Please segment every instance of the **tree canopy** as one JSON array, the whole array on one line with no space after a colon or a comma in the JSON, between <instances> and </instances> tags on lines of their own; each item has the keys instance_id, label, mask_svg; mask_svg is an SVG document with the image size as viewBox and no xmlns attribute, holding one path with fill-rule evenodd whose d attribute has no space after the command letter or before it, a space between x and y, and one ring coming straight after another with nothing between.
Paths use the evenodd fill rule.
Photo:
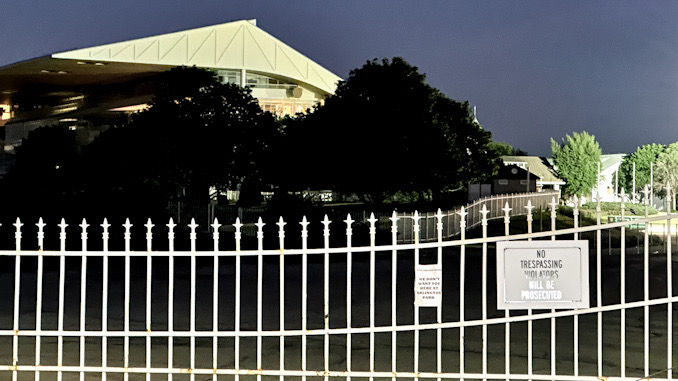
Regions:
<instances>
[{"instance_id":1,"label":"tree canopy","mask_svg":"<svg viewBox=\"0 0 678 381\"><path fill-rule=\"evenodd\" d=\"M221 84L212 72L199 69L182 67L169 70L158 79L156 92L149 108L136 115L128 126L105 131L85 150L86 162L99 168L97 182L106 189L127 188L123 190L161 195L166 199L179 197L195 201L206 201L210 185L218 189L251 189L254 194L260 191L263 180L267 149L278 129L273 115L262 111L249 89L230 84Z\"/></svg>"},{"instance_id":2,"label":"tree canopy","mask_svg":"<svg viewBox=\"0 0 678 381\"><path fill-rule=\"evenodd\" d=\"M558 175L567 183L564 187L564 191L567 195L580 197L591 192L597 183L597 166L600 160L601 150L599 145L594 136L584 132L573 132L572 136L568 135L563 140L562 144L551 138L552 157L557 168Z\"/></svg>"},{"instance_id":3,"label":"tree canopy","mask_svg":"<svg viewBox=\"0 0 678 381\"><path fill-rule=\"evenodd\" d=\"M284 166L288 169L279 172L285 176L281 181L288 188L330 188L346 194L355 194L367 202L380 203L397 194L412 194L421 199L437 199L443 192L457 189L468 183L492 174L498 166L497 157L489 148L491 134L482 128L473 116L468 104L449 99L425 82L425 75L401 58L368 61L360 68L351 71L347 79L339 83L336 94L326 99L325 104L316 108L314 112L285 122L286 141Z\"/></svg>"},{"instance_id":4,"label":"tree canopy","mask_svg":"<svg viewBox=\"0 0 678 381\"><path fill-rule=\"evenodd\" d=\"M508 143L499 141L493 141L489 143L489 147L496 155L501 156L526 156L528 153L519 148L515 148Z\"/></svg>"},{"instance_id":5,"label":"tree canopy","mask_svg":"<svg viewBox=\"0 0 678 381\"><path fill-rule=\"evenodd\" d=\"M44 213L54 210L63 210L68 202L72 197L73 189L73 183L77 181L75 173L79 161L80 151L77 140L76 133L63 126L44 126L31 131L18 149L14 157L14 164L3 179L2 186L3 198L13 201L4 207L14 212L14 206L30 204L36 210L40 210Z\"/></svg>"},{"instance_id":6,"label":"tree canopy","mask_svg":"<svg viewBox=\"0 0 678 381\"><path fill-rule=\"evenodd\" d=\"M672 194L669 195L672 201L672 208L675 209L676 193L676 184L678 184L678 142L674 142L666 147L664 151L659 154L657 158L656 179L654 185L656 190L661 191L666 187L667 183L671 185Z\"/></svg>"},{"instance_id":7,"label":"tree canopy","mask_svg":"<svg viewBox=\"0 0 678 381\"><path fill-rule=\"evenodd\" d=\"M649 186L650 182L651 163L655 163L658 157L664 150L666 146L659 144L647 144L640 147L632 154L626 157L620 166L619 171L619 176L621 184L628 194L633 188L633 163L635 163L635 183L637 191L642 190L646 185Z\"/></svg>"},{"instance_id":8,"label":"tree canopy","mask_svg":"<svg viewBox=\"0 0 678 381\"><path fill-rule=\"evenodd\" d=\"M473 115L468 103L452 100L426 83L424 74L401 58L369 61L339 84L336 93L311 112L281 119L262 111L249 89L219 82L213 73L202 69L182 67L161 74L154 83L155 93L149 107L118 126L104 131L89 145L79 146L76 134L61 127L38 129L25 141L16 156L16 166L4 181L5 194L10 189L26 198L42 196L46 203L56 200L66 200L88 212L96 209L96 214L117 213L146 215L165 211L170 200L206 203L210 186L220 190L240 190L240 201L244 205L260 203L261 190L277 189L277 196L305 189L336 191L352 200L358 199L376 204L386 201L441 201L453 192L493 174L499 166L498 149L491 145L491 133L483 129ZM33 187L40 192L50 188L51 195L21 191ZM43 186L45 178L50 181L50 187Z\"/></svg>"}]
</instances>

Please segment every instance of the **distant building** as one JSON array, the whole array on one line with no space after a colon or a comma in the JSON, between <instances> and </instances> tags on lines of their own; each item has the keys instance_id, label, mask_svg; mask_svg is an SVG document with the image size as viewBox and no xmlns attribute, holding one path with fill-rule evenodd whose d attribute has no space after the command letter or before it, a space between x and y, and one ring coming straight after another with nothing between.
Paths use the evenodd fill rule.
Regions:
<instances>
[{"instance_id":1,"label":"distant building","mask_svg":"<svg viewBox=\"0 0 678 381\"><path fill-rule=\"evenodd\" d=\"M628 155L624 154L609 154L600 156L600 172L597 185L592 191L591 200L596 200L596 196L599 195L601 202L612 202L619 201L618 194L621 190L622 185L619 184L618 175L619 168L624 159ZM625 192L631 199L633 191L632 189L625 189ZM638 188L636 192L641 191Z\"/></svg>"},{"instance_id":2,"label":"distant building","mask_svg":"<svg viewBox=\"0 0 678 381\"><path fill-rule=\"evenodd\" d=\"M502 160L506 166L514 165L520 168L524 169L537 176L539 178L536 182L536 191L539 192L543 190L560 190L561 186L565 185L565 182L557 176L553 166L549 163L547 159L535 156L502 156Z\"/></svg>"},{"instance_id":3,"label":"distant building","mask_svg":"<svg viewBox=\"0 0 678 381\"><path fill-rule=\"evenodd\" d=\"M242 20L217 25L58 53L0 67L0 128L4 128L4 146L10 151L33 129L41 126L61 124L90 135L98 134L91 127L114 123L121 114L144 109L153 92L152 80L155 75L176 66L195 66L212 70L222 82L249 86L263 109L279 115L296 114L312 107L334 92L340 78L258 27L255 20Z\"/></svg>"},{"instance_id":4,"label":"distant building","mask_svg":"<svg viewBox=\"0 0 678 381\"><path fill-rule=\"evenodd\" d=\"M481 184L470 184L468 190L468 201L473 201L480 198L493 195L537 192L537 186L536 184L540 177L526 170L515 165L507 165L500 168L497 174L493 176L485 182Z\"/></svg>"},{"instance_id":5,"label":"distant building","mask_svg":"<svg viewBox=\"0 0 678 381\"><path fill-rule=\"evenodd\" d=\"M492 177L492 194L507 194L529 192L536 192L537 188L536 183L539 179L539 177L528 171L515 165L506 165L499 169L498 174Z\"/></svg>"}]
</instances>

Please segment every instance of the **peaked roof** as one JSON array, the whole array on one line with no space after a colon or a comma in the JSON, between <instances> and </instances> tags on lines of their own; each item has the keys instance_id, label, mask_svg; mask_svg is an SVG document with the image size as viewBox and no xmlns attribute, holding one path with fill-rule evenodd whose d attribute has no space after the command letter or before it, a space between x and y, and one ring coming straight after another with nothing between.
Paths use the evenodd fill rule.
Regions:
<instances>
[{"instance_id":1,"label":"peaked roof","mask_svg":"<svg viewBox=\"0 0 678 381\"><path fill-rule=\"evenodd\" d=\"M604 154L600 156L600 164L601 162L600 171L602 172L616 165L618 167L627 155L625 154Z\"/></svg>"},{"instance_id":2,"label":"peaked roof","mask_svg":"<svg viewBox=\"0 0 678 381\"><path fill-rule=\"evenodd\" d=\"M266 73L271 73L311 85L328 93L333 93L340 78L300 53L256 26L256 20L242 20L232 22L143 38L92 47L52 54L52 58L61 59L84 60L102 62L115 62L177 66L185 65L219 69L244 69Z\"/></svg>"},{"instance_id":3,"label":"peaked roof","mask_svg":"<svg viewBox=\"0 0 678 381\"><path fill-rule=\"evenodd\" d=\"M501 166L503 167L498 170L498 174L492 177L494 179L525 179L529 175L530 180L540 180L539 176L532 172L528 172L527 170L520 167L514 164Z\"/></svg>"},{"instance_id":4,"label":"peaked roof","mask_svg":"<svg viewBox=\"0 0 678 381\"><path fill-rule=\"evenodd\" d=\"M523 162L527 164L528 170L532 173L537 175L543 182L553 182L564 183L562 179L558 178L555 172L547 160L547 159L536 156L501 156L502 160L505 162Z\"/></svg>"}]
</instances>

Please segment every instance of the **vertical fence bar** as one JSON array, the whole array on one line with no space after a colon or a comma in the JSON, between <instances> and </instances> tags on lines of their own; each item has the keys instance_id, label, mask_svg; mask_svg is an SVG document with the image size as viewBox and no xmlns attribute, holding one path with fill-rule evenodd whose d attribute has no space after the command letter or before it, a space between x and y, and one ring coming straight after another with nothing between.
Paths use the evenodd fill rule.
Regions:
<instances>
[{"instance_id":1,"label":"vertical fence bar","mask_svg":"<svg viewBox=\"0 0 678 381\"><path fill-rule=\"evenodd\" d=\"M241 297L241 256L240 252L241 248L241 244L242 232L241 233L242 224L239 217L237 217L235 222L233 225L235 229L235 247L236 251L235 260L235 283L234 314L235 312L234 321L235 330L236 334L234 340L234 362L236 371L240 369L240 338L239 331L240 333ZM235 381L239 381L239 376L237 373L234 377Z\"/></svg>"},{"instance_id":2,"label":"vertical fence bar","mask_svg":"<svg viewBox=\"0 0 678 381\"><path fill-rule=\"evenodd\" d=\"M620 349L620 355L621 359L620 364L622 378L626 377L626 347L625 343L626 337L626 311L625 307L626 299L626 292L625 294L626 287L625 282L626 284L626 263L625 234L626 227L624 224L621 228L620 237L620 244L621 248L620 257L620 300L621 306ZM625 193L622 187L621 194L621 218L622 222L625 221Z\"/></svg>"},{"instance_id":3,"label":"vertical fence bar","mask_svg":"<svg viewBox=\"0 0 678 381\"><path fill-rule=\"evenodd\" d=\"M83 369L85 365L85 335L84 335L86 328L86 301L87 279L87 241L88 237L87 232L88 225L84 217L80 226L82 230L81 235L81 248L82 252L81 265L81 278L80 301L80 329L81 333L79 346L79 364L81 369ZM84 381L85 372L81 370L79 374L79 380Z\"/></svg>"},{"instance_id":4,"label":"vertical fence bar","mask_svg":"<svg viewBox=\"0 0 678 381\"><path fill-rule=\"evenodd\" d=\"M197 236L196 229L199 225L195 223L195 219L193 217L189 226L190 230L191 228L189 237L190 241L191 261L190 267L191 275L190 277L191 281L190 287L191 291L190 302L190 330L191 334L190 341L190 368L191 370L195 369L196 345L195 341L196 323L196 270L197 272L196 263L196 242ZM195 381L195 374L191 372L190 377L191 381Z\"/></svg>"},{"instance_id":5,"label":"vertical fence bar","mask_svg":"<svg viewBox=\"0 0 678 381\"><path fill-rule=\"evenodd\" d=\"M648 303L649 299L649 233L648 229L650 225L649 222L645 222L644 237L643 265L644 301L645 302L644 309L644 325L643 329L644 335L644 346L643 344L644 351L643 355L644 359L644 376L649 378L649 307ZM642 191L644 195L644 216L647 220L649 214L648 207L648 200L649 192L647 184Z\"/></svg>"},{"instance_id":6,"label":"vertical fence bar","mask_svg":"<svg viewBox=\"0 0 678 381\"><path fill-rule=\"evenodd\" d=\"M14 333L13 340L13 347L12 354L13 358L12 363L13 367L12 374L12 380L17 381L18 374L16 368L18 364L18 343L19 321L20 313L19 309L20 291L20 280L21 258L21 227L24 223L21 223L18 217L14 225L16 229L15 234L15 246L16 250L15 265L14 288L14 305L13 328Z\"/></svg>"},{"instance_id":7,"label":"vertical fence bar","mask_svg":"<svg viewBox=\"0 0 678 381\"><path fill-rule=\"evenodd\" d=\"M129 334L130 320L129 316L130 308L130 266L131 234L130 230L132 226L128 217L124 225L125 231L124 235L125 245L124 293L124 366L125 370L124 375L124 380L127 381L129 378L129 374L128 370L129 366L129 344L130 339Z\"/></svg>"},{"instance_id":8,"label":"vertical fence bar","mask_svg":"<svg viewBox=\"0 0 678 381\"><path fill-rule=\"evenodd\" d=\"M212 314L213 312L212 327L213 334L212 343L212 365L214 373L212 379L214 381L218 381L218 376L216 372L219 367L218 360L218 338L217 333L219 329L218 325L219 321L219 255L219 229L221 225L215 216L212 226L213 232L213 249L214 253L213 262L213 293Z\"/></svg>"},{"instance_id":9,"label":"vertical fence bar","mask_svg":"<svg viewBox=\"0 0 678 381\"><path fill-rule=\"evenodd\" d=\"M285 330L285 273L285 267L284 244L285 234L284 227L286 224L281 216L278 223L279 229L278 233L279 239L279 250L280 248L279 263L280 268L279 270L280 276L279 283L279 289L280 293L279 300L279 327L281 335L279 340L279 368L281 371L285 370L285 337L283 333ZM284 381L284 377L281 372L279 379L280 381Z\"/></svg>"},{"instance_id":10,"label":"vertical fence bar","mask_svg":"<svg viewBox=\"0 0 678 381\"><path fill-rule=\"evenodd\" d=\"M263 253L262 255L263 247L263 228L265 225L260 216L256 224L257 228L257 291L257 365L257 369L261 369L262 363L262 341L263 319ZM257 375L257 381L261 381L261 375Z\"/></svg>"},{"instance_id":11,"label":"vertical fence bar","mask_svg":"<svg viewBox=\"0 0 678 381\"><path fill-rule=\"evenodd\" d=\"M507 376L511 373L510 369L510 365L511 341L510 343L511 335L510 331L511 324L507 321L505 324L505 372ZM509 205L507 200L503 209L504 213L504 235L509 237L510 231L510 211L512 210ZM504 317L508 319L510 316L510 309L505 309Z\"/></svg>"},{"instance_id":12,"label":"vertical fence bar","mask_svg":"<svg viewBox=\"0 0 678 381\"><path fill-rule=\"evenodd\" d=\"M392 328L391 337L391 369L393 376L392 381L396 380L395 375L397 371L397 334L396 330L397 320L396 318L397 314L396 304L397 300L397 251L396 247L397 243L398 227L397 222L399 218L394 210L390 218L391 222L391 242L394 247L391 253L391 323Z\"/></svg>"},{"instance_id":13,"label":"vertical fence bar","mask_svg":"<svg viewBox=\"0 0 678 381\"><path fill-rule=\"evenodd\" d=\"M596 277L596 292L597 306L599 309L602 305L602 281L601 277L602 271L602 243L601 212L600 197L598 197L596 205L596 224L598 228L596 231ZM603 353L602 332L603 328L602 323L602 312L598 310L597 315L597 374L598 378L602 378ZM608 230L608 235L610 231Z\"/></svg>"},{"instance_id":14,"label":"vertical fence bar","mask_svg":"<svg viewBox=\"0 0 678 381\"><path fill-rule=\"evenodd\" d=\"M64 221L63 217L59 225L60 229L60 249L59 280L58 329L59 331L57 347L57 356L58 358L57 363L59 370L57 373L57 381L61 381L63 376L61 368L63 365L63 339L64 317L64 310L65 306L64 302L65 294L65 252L66 232L65 230L68 225Z\"/></svg>"},{"instance_id":15,"label":"vertical fence bar","mask_svg":"<svg viewBox=\"0 0 678 381\"><path fill-rule=\"evenodd\" d=\"M482 288L482 318L485 322L487 318L487 241L482 243ZM482 324L482 373L485 381L487 373L487 353L488 339L487 324ZM482 228L482 237L487 239L487 224L488 226L487 215L489 212L484 203L481 208L482 222L481 220Z\"/></svg>"},{"instance_id":16,"label":"vertical fence bar","mask_svg":"<svg viewBox=\"0 0 678 381\"><path fill-rule=\"evenodd\" d=\"M420 332L420 313L419 306L415 301L414 310L414 345L413 349L414 363L414 372L418 374L419 370ZM420 220L421 218L416 210L415 210L413 218L414 226L413 230L415 247L414 250L414 266L415 274L414 281L416 286L416 269L420 262L420 251L418 246L420 237Z\"/></svg>"},{"instance_id":17,"label":"vertical fence bar","mask_svg":"<svg viewBox=\"0 0 678 381\"><path fill-rule=\"evenodd\" d=\"M673 302L670 301L673 295L672 268L672 236L671 229L672 219L669 217L667 221L667 271L667 297L669 300L667 307L667 366L667 379L673 379L673 370ZM671 186L668 182L666 187L667 201L667 207L666 205L667 214L670 216L672 212L671 191Z\"/></svg>"},{"instance_id":18,"label":"vertical fence bar","mask_svg":"<svg viewBox=\"0 0 678 381\"><path fill-rule=\"evenodd\" d=\"M370 350L369 367L369 372L374 372L375 368L374 366L375 358L375 341L374 343L375 336L374 332L375 324L375 306L376 301L375 294L375 286L376 270L375 261L376 253L375 249L376 243L376 225L377 220L374 215L372 212L368 221L370 224L369 230L370 238L370 331L369 346ZM372 381L374 377L370 377L370 381Z\"/></svg>"},{"instance_id":19,"label":"vertical fence bar","mask_svg":"<svg viewBox=\"0 0 678 381\"><path fill-rule=\"evenodd\" d=\"M527 350L528 375L531 377L533 373L533 322L530 318L527 323L528 325ZM532 213L533 207L530 199L527 204L524 208L527 210L527 233L532 235L532 220L533 222ZM532 309L528 309L528 316L532 316ZM528 242L532 240L532 238L528 238Z\"/></svg>"},{"instance_id":20,"label":"vertical fence bar","mask_svg":"<svg viewBox=\"0 0 678 381\"><path fill-rule=\"evenodd\" d=\"M323 234L324 238L324 260L323 283L324 285L323 296L324 306L323 304L324 328L323 357L324 363L323 367L325 372L324 381L328 381L329 361L329 303L329 281L330 277L329 272L330 272L329 261L329 244L330 232L329 225L331 222L326 213L322 222L324 226Z\"/></svg>"},{"instance_id":21,"label":"vertical fence bar","mask_svg":"<svg viewBox=\"0 0 678 381\"><path fill-rule=\"evenodd\" d=\"M108 289L109 267L108 245L109 239L109 234L108 229L110 225L105 217L103 222L100 226L102 227L103 260L102 271L102 339L101 353L102 359L101 364L104 369L107 367L107 352L108 314ZM107 374L104 370L102 374L102 381L107 381Z\"/></svg>"},{"instance_id":22,"label":"vertical fence bar","mask_svg":"<svg viewBox=\"0 0 678 381\"><path fill-rule=\"evenodd\" d=\"M352 326L351 322L352 310L352 231L352 225L353 221L348 213L347 218L344 222L346 223L347 256L346 273L346 325L349 330ZM352 366L352 337L350 331L347 333L346 344L346 370L350 373ZM347 381L350 381L351 377L347 376Z\"/></svg>"},{"instance_id":23,"label":"vertical fence bar","mask_svg":"<svg viewBox=\"0 0 678 381\"><path fill-rule=\"evenodd\" d=\"M152 254L151 256L152 248L152 229L154 226L150 218L149 218L145 227L147 228L146 235L146 249L147 251L146 266L146 329L149 334L152 330ZM151 367L151 356L152 352L151 341L151 336L147 334L146 341L146 366L147 370L146 374L146 381L150 381L151 377L150 371L148 371Z\"/></svg>"},{"instance_id":24,"label":"vertical fence bar","mask_svg":"<svg viewBox=\"0 0 678 381\"><path fill-rule=\"evenodd\" d=\"M174 333L174 256L174 246L175 236L174 229L177 225L174 223L172 218L170 218L169 222L166 226L168 227L168 243L169 247L168 270L168 347L167 352L168 374L168 381L173 381L173 355L174 343L173 339Z\"/></svg>"},{"instance_id":25,"label":"vertical fence bar","mask_svg":"<svg viewBox=\"0 0 678 381\"><path fill-rule=\"evenodd\" d=\"M573 317L573 349L574 375L577 376L579 375L579 315L575 314ZM574 227L575 229L579 227L579 200L576 195L574 198L575 205L573 211ZM579 233L575 232L574 237L575 240L579 239Z\"/></svg>"},{"instance_id":26,"label":"vertical fence bar","mask_svg":"<svg viewBox=\"0 0 678 381\"><path fill-rule=\"evenodd\" d=\"M465 245L463 242L460 246L460 262L459 299L459 320L461 324L459 330L459 359L460 361L459 370L461 377L460 379L463 381L465 370L465 328L463 324L465 320ZM463 206L458 213L460 217L460 229L461 241L465 242L466 220L467 213Z\"/></svg>"},{"instance_id":27,"label":"vertical fence bar","mask_svg":"<svg viewBox=\"0 0 678 381\"><path fill-rule=\"evenodd\" d=\"M36 225L38 228L38 250L39 248L37 271L36 276L37 280L36 289L36 330L37 332L35 348L35 362L36 366L41 366L41 341L42 319L42 303L43 285L44 259L42 253L44 249L44 228L45 224L41 217ZM35 373L35 381L40 381L40 372L38 369Z\"/></svg>"},{"instance_id":28,"label":"vertical fence bar","mask_svg":"<svg viewBox=\"0 0 678 381\"><path fill-rule=\"evenodd\" d=\"M307 371L307 337L306 333L307 329L307 307L308 299L307 301L308 265L308 257L307 253L308 245L308 232L307 228L309 223L306 218L304 215L300 224L302 228L301 234L302 242L302 293L301 297L302 301L301 322L302 334L301 363L302 371ZM306 381L306 375L302 376L302 381Z\"/></svg>"},{"instance_id":29,"label":"vertical fence bar","mask_svg":"<svg viewBox=\"0 0 678 381\"><path fill-rule=\"evenodd\" d=\"M442 270L443 266L442 259L442 243L443 239L442 235L443 227L443 215L441 209L438 209L436 214L437 224L437 239L438 243L437 252L437 262ZM442 373L442 330L439 326L436 330L436 369L437 373ZM437 306L436 315L436 322L441 325L442 321L442 309L443 304L441 300L441 304ZM443 283L444 281L441 270L441 291L443 288ZM441 380L439 377L437 381Z\"/></svg>"},{"instance_id":30,"label":"vertical fence bar","mask_svg":"<svg viewBox=\"0 0 678 381\"><path fill-rule=\"evenodd\" d=\"M556 325L556 320L553 316L550 320L551 328L551 351L550 355L551 359L551 374L553 377L557 373L556 366ZM554 197L552 197L550 205L550 219L551 229L552 233L551 240L556 240L555 232L557 227L556 225L557 221L557 213L556 215L557 205ZM554 308L550 312L555 312Z\"/></svg>"}]
</instances>

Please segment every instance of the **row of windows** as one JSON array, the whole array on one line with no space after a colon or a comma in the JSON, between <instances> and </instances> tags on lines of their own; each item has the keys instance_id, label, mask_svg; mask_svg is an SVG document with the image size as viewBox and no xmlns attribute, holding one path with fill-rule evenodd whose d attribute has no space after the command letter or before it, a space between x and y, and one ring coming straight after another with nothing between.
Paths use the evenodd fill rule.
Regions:
<instances>
[{"instance_id":1,"label":"row of windows","mask_svg":"<svg viewBox=\"0 0 678 381\"><path fill-rule=\"evenodd\" d=\"M246 73L245 81L245 85L255 89L255 87L262 88L280 88L285 89L297 86L293 83L263 75L254 73ZM237 70L218 70L217 74L220 82L224 83L241 84L241 71Z\"/></svg>"},{"instance_id":2,"label":"row of windows","mask_svg":"<svg viewBox=\"0 0 678 381\"><path fill-rule=\"evenodd\" d=\"M508 185L509 181L505 179L500 179L499 181L498 179L498 184L501 185ZM527 185L528 183L528 181L526 180L520 180L520 185Z\"/></svg>"},{"instance_id":3,"label":"row of windows","mask_svg":"<svg viewBox=\"0 0 678 381\"><path fill-rule=\"evenodd\" d=\"M285 101L280 101L260 100L259 103L262 110L267 111L280 116L287 115L293 115L297 113L303 113L308 109L312 109L315 103L313 102Z\"/></svg>"}]
</instances>

